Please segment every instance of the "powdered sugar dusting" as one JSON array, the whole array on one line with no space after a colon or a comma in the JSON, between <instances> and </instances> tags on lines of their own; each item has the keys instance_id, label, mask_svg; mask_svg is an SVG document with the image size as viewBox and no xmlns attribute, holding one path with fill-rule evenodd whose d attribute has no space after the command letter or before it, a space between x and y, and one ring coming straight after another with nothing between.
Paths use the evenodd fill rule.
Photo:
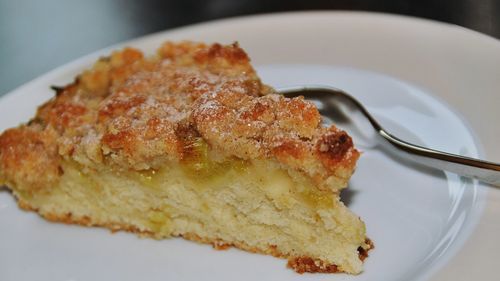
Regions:
<instances>
[{"instance_id":1,"label":"powdered sugar dusting","mask_svg":"<svg viewBox=\"0 0 500 281\"><path fill-rule=\"evenodd\" d=\"M71 148L71 144L88 148L81 151L92 151L94 161L98 161L101 152L110 163L129 169L140 169L154 167L164 161L182 158L183 143L194 136L202 138L223 157L236 157L244 159L271 158L288 168L298 170L320 181L333 175L332 169L339 163L351 169L360 153L343 143L334 143L341 132L335 128L321 128L320 123L321 119L318 111L313 104L301 98L287 99L262 85L246 56L231 56L236 46L227 46L224 52L202 52L204 56L198 56L199 44L195 47L188 44L176 49L173 44L164 58L158 57L133 63L128 66L120 66L115 73L112 65L106 77L113 77L104 90L93 96L84 91L76 91L71 102L88 106L87 127L81 126L68 135L65 153L81 150ZM87 81L102 81L96 78Z\"/></svg>"}]
</instances>

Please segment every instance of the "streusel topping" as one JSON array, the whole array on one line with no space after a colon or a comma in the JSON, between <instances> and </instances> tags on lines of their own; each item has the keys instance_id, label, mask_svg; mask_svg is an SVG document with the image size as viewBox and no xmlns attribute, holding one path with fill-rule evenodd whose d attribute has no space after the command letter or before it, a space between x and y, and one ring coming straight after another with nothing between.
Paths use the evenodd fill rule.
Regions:
<instances>
[{"instance_id":1,"label":"streusel topping","mask_svg":"<svg viewBox=\"0 0 500 281\"><path fill-rule=\"evenodd\" d=\"M58 89L55 97L39 108L36 117L28 124L5 132L0 138L2 163L1 171L7 178L19 175L18 171L35 164L43 165L45 172L35 175L26 173L24 180L35 188L43 183L57 180L59 163L64 159L75 161L91 169L98 169L102 164L124 170L137 170L158 169L166 163L179 162L185 157L186 147L195 139L201 139L208 144L212 152L223 158L258 159L272 159L287 169L297 170L313 179L319 189L336 190L344 187L353 170L359 154L348 135L334 126L325 128L320 125L321 118L315 106L301 97L289 99L278 94L271 88L261 83L246 54L237 44L225 46L217 44L209 45L187 42L177 44L166 42L153 57L144 57L140 51L128 48L100 60L89 70L80 75L74 83ZM25 142L29 142L35 148L27 152Z\"/></svg>"}]
</instances>

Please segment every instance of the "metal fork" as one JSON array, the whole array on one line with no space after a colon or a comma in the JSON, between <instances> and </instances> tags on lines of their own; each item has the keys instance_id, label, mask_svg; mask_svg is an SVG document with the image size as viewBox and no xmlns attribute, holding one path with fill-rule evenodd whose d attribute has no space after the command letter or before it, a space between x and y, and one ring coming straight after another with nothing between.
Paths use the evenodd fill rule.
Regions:
<instances>
[{"instance_id":1,"label":"metal fork","mask_svg":"<svg viewBox=\"0 0 500 281\"><path fill-rule=\"evenodd\" d=\"M346 116L355 121L355 125L365 131L369 128L374 128L377 143L381 144L397 155L429 167L452 172L465 177L475 178L479 180L500 187L500 164L444 152L413 144L403 140L391 134L381 126L360 102L346 92L332 87L314 86L299 86L279 89L278 92L287 97L305 96L306 99L315 101L319 106L320 112L325 116L335 120L335 115Z\"/></svg>"}]
</instances>

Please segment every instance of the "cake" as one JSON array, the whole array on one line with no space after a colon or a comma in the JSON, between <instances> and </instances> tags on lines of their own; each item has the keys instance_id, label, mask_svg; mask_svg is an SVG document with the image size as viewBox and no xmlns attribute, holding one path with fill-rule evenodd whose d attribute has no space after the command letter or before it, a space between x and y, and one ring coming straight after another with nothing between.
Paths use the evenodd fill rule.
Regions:
<instances>
[{"instance_id":1,"label":"cake","mask_svg":"<svg viewBox=\"0 0 500 281\"><path fill-rule=\"evenodd\" d=\"M347 133L334 126L323 127L318 109L302 97L287 99L261 82L247 55L237 44L227 45L186 42L165 42L153 56L144 56L140 50L126 48L98 60L90 69L83 72L69 86L53 87L56 96L39 107L34 118L18 127L7 130L0 135L0 182L12 192L21 208L37 212L47 220L89 226L101 226L115 231L122 230L157 239L179 237L213 245L217 250L233 246L244 250L288 259L288 266L298 272L342 272L357 274L362 271L363 261L372 245L366 235L365 224L340 201L339 192L346 187L360 154Z\"/></svg>"}]
</instances>

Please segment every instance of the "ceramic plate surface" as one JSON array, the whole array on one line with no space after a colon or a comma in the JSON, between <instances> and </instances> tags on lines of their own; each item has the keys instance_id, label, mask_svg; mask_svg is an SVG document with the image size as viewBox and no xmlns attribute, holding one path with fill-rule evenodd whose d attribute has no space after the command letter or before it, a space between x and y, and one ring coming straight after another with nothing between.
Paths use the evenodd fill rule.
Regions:
<instances>
[{"instance_id":1,"label":"ceramic plate surface","mask_svg":"<svg viewBox=\"0 0 500 281\"><path fill-rule=\"evenodd\" d=\"M10 193L0 190L0 280L233 280L424 280L449 261L470 235L480 217L486 192L477 182L439 171L428 170L394 158L377 147L358 144L363 152L348 191L341 194L348 206L366 222L368 234L376 246L365 263L365 271L359 276L314 274L298 275L285 267L286 261L267 256L247 253L239 250L217 251L208 246L177 239L164 240L140 239L129 233L112 233L102 228L88 228L46 222L34 213L20 211ZM266 41L259 37L263 30L263 22L287 22L290 16L268 16L261 18L237 19L190 27L170 32L160 33L126 43L151 53L162 41L169 39L190 39L228 42L228 37L250 46L248 50L263 81L275 87L281 87L301 84L330 85L344 90L357 97L390 132L414 142L454 153L477 157L481 150L468 125L447 105L433 94L432 90L398 78L357 67L347 67L345 63L334 64L327 61L306 60L310 50L300 50ZM31 118L38 105L52 96L49 86L69 83L78 72L87 67L100 55L108 53L109 48L83 58L53 71L21 87L0 99L1 131Z\"/></svg>"}]
</instances>

